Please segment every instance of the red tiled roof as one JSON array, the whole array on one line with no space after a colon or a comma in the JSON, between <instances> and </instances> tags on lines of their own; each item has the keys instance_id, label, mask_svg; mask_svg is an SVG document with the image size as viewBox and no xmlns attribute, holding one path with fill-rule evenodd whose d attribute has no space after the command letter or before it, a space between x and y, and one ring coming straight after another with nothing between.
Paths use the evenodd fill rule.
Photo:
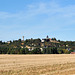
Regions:
<instances>
[{"instance_id":1,"label":"red tiled roof","mask_svg":"<svg viewBox=\"0 0 75 75\"><path fill-rule=\"evenodd\" d=\"M70 54L75 54L75 52L71 52Z\"/></svg>"}]
</instances>

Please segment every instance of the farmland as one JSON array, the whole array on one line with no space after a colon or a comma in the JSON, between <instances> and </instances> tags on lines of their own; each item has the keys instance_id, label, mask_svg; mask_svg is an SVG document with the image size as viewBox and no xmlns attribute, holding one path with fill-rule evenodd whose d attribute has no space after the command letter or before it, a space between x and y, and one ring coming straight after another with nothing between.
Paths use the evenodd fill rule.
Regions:
<instances>
[{"instance_id":1,"label":"farmland","mask_svg":"<svg viewBox=\"0 0 75 75\"><path fill-rule=\"evenodd\" d=\"M44 54L32 55L9 55L5 54L7 55L0 55L0 75L59 75L57 74L62 75L70 75L68 74L72 75L70 74L75 74L75 55L73 54L74 55L70 54L49 54L45 55L47 54L42 55Z\"/></svg>"}]
</instances>

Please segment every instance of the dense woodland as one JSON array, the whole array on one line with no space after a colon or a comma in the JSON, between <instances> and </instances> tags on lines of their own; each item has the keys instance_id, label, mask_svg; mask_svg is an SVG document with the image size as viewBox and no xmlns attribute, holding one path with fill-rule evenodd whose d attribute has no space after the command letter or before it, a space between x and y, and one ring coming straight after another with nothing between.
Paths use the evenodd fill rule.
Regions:
<instances>
[{"instance_id":1,"label":"dense woodland","mask_svg":"<svg viewBox=\"0 0 75 75\"><path fill-rule=\"evenodd\" d=\"M75 51L75 41L62 41L55 39L57 38L53 38L50 40L55 40L56 42L52 42L48 41L41 42L41 39L40 38L36 39L34 39L30 38L32 39L20 40L22 39L10 41L8 42L4 42L0 41L0 54L68 54ZM58 42L60 42L58 43L57 42Z\"/></svg>"}]
</instances>

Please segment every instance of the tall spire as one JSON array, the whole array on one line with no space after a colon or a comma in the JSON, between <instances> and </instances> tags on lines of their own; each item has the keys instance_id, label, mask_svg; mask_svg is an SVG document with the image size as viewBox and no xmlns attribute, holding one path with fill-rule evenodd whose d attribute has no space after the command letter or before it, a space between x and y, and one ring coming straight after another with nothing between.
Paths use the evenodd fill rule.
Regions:
<instances>
[{"instance_id":1,"label":"tall spire","mask_svg":"<svg viewBox=\"0 0 75 75\"><path fill-rule=\"evenodd\" d=\"M24 35L22 38L23 42L24 40Z\"/></svg>"}]
</instances>

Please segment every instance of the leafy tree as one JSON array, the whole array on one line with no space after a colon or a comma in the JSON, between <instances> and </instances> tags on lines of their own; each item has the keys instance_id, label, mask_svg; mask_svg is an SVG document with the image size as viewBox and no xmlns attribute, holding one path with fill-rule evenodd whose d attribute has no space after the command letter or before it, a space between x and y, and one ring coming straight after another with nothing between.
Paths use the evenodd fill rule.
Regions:
<instances>
[{"instance_id":1,"label":"leafy tree","mask_svg":"<svg viewBox=\"0 0 75 75\"><path fill-rule=\"evenodd\" d=\"M64 54L68 54L70 52L66 49L63 49Z\"/></svg>"},{"instance_id":2,"label":"leafy tree","mask_svg":"<svg viewBox=\"0 0 75 75\"><path fill-rule=\"evenodd\" d=\"M35 48L37 49L32 50L31 53L34 54L41 54L41 52L40 48Z\"/></svg>"},{"instance_id":3,"label":"leafy tree","mask_svg":"<svg viewBox=\"0 0 75 75\"><path fill-rule=\"evenodd\" d=\"M21 48L20 50L20 54L28 54L29 52L30 51L26 48Z\"/></svg>"}]
</instances>

